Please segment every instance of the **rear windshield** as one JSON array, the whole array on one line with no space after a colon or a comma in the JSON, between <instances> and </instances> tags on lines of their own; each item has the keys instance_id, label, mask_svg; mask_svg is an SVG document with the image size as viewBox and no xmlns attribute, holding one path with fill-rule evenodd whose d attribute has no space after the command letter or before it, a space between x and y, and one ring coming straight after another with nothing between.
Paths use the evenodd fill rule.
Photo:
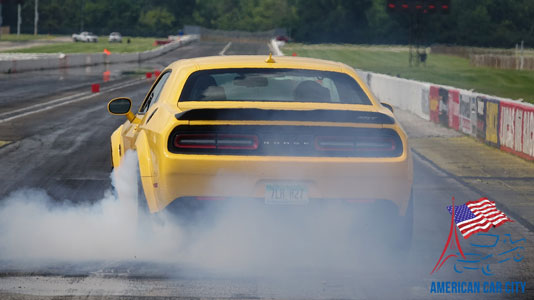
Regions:
<instances>
[{"instance_id":1,"label":"rear windshield","mask_svg":"<svg viewBox=\"0 0 534 300\"><path fill-rule=\"evenodd\" d=\"M263 101L286 102L316 102L329 103L360 104L371 105L370 101L358 83L351 77L343 73L313 70L289 69L238 68L233 69L223 69L203 70L192 73L186 82L179 101Z\"/></svg>"}]
</instances>

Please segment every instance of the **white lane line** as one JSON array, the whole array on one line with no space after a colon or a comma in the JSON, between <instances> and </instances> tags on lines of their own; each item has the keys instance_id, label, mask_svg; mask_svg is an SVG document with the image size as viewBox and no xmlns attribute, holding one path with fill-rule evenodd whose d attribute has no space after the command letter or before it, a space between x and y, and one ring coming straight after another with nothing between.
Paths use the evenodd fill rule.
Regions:
<instances>
[{"instance_id":1,"label":"white lane line","mask_svg":"<svg viewBox=\"0 0 534 300\"><path fill-rule=\"evenodd\" d=\"M47 105L67 100L74 98L80 97L89 94L88 92L82 92L84 93L80 93L52 100L48 102L42 103L37 104L6 112L0 114L0 117L2 117L10 115L15 114L18 112L30 110L34 108L42 107L43 105Z\"/></svg>"},{"instance_id":2,"label":"white lane line","mask_svg":"<svg viewBox=\"0 0 534 300\"><path fill-rule=\"evenodd\" d=\"M57 102L64 99L69 99L74 96L53 100L48 102L35 105L25 108L17 110L18 111L22 111L30 109L36 107L42 107L36 110L30 111L23 113L4 119L0 119L0 123L11 121L16 119L30 115L48 110L65 105L77 102L98 96L102 93L94 93L70 100L65 101L58 103ZM130 86L135 85L145 80L142 79L135 79L137 80L130 81L124 84L112 87L103 91L104 92L110 92ZM7 112L1 115L6 115L15 112L15 110L11 112Z\"/></svg>"},{"instance_id":3,"label":"white lane line","mask_svg":"<svg viewBox=\"0 0 534 300\"><path fill-rule=\"evenodd\" d=\"M233 42L229 42L222 50L222 51L219 52L219 55L225 55L225 53L230 47L232 43Z\"/></svg>"}]
</instances>

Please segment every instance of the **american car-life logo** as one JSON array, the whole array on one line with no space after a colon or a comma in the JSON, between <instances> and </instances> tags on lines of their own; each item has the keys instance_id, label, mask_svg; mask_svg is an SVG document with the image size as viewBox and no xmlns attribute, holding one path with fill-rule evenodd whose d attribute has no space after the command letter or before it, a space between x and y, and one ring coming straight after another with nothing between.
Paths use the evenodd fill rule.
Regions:
<instances>
[{"instance_id":1,"label":"american car-life logo","mask_svg":"<svg viewBox=\"0 0 534 300\"><path fill-rule=\"evenodd\" d=\"M490 201L486 198L482 198L476 201L471 201L459 206L454 206L454 198L452 198L452 205L447 207L451 217L450 231L444 248L431 274L435 273L447 263L457 274L468 274L472 272L478 272L488 277L488 281L432 281L430 287L430 294L490 293L497 294L503 293L512 294L526 293L526 282L517 281L492 281L491 279L494 274L491 269L491 264L508 264L520 262L523 258L525 238L514 240L510 234L499 235L486 233L491 229L513 221L497 208L494 201ZM469 249L462 250L459 240L457 232L458 229L465 240L474 235L478 237L476 242L471 242ZM457 249L448 255L447 250L454 249L455 245ZM497 249L496 253L482 254ZM480 244L477 240L488 241Z\"/></svg>"}]
</instances>

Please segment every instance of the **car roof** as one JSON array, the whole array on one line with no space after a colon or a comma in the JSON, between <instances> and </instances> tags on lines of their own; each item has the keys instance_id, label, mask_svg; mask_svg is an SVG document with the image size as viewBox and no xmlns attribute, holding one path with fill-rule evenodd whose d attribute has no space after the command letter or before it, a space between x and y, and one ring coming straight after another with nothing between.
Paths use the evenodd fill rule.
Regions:
<instances>
[{"instance_id":1,"label":"car roof","mask_svg":"<svg viewBox=\"0 0 534 300\"><path fill-rule=\"evenodd\" d=\"M336 62L325 60L310 58L287 56L273 56L274 63L265 62L269 57L269 55L237 55L233 56L214 56L186 59L175 62L168 67L174 69L178 67L191 67L197 70L215 69L224 68L284 68L307 69L329 71L342 72L342 68L344 64Z\"/></svg>"}]
</instances>

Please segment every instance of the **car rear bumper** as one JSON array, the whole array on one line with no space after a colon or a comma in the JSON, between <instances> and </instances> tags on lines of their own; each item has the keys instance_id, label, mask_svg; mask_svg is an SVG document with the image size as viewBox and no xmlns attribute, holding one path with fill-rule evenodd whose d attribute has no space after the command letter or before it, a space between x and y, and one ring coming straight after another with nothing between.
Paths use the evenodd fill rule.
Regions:
<instances>
[{"instance_id":1,"label":"car rear bumper","mask_svg":"<svg viewBox=\"0 0 534 300\"><path fill-rule=\"evenodd\" d=\"M370 203L378 201L385 201L396 205L399 215L404 215L410 198L412 182L412 161L409 153L404 153L401 157L391 158L290 157L211 155L188 155L167 153L162 160L154 164L156 176L142 177L144 188L151 212L160 211L172 202L195 199L204 200L247 199L261 203L266 196L266 185L271 184L297 184L306 188L311 204L326 201L338 201L350 203Z\"/></svg>"}]
</instances>

